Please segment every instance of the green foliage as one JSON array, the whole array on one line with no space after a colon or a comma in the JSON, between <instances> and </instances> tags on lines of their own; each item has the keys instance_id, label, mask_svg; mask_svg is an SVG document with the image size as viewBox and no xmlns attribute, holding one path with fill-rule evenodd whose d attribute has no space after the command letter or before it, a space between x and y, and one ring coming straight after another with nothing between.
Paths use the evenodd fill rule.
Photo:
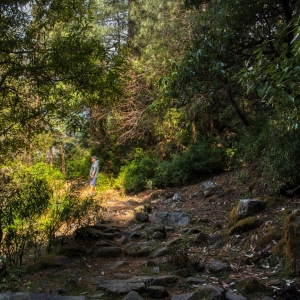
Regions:
<instances>
[{"instance_id":1,"label":"green foliage","mask_svg":"<svg viewBox=\"0 0 300 300\"><path fill-rule=\"evenodd\" d=\"M59 236L62 243L65 236L76 228L90 224L92 221L97 222L101 215L99 212L102 207L91 198L80 199L76 192L68 190L61 195L59 194L52 198L51 203L48 208L48 212L44 216L41 222L41 234L45 234L45 240L47 243L47 249L48 253L52 252L56 237Z\"/></svg>"},{"instance_id":2,"label":"green foliage","mask_svg":"<svg viewBox=\"0 0 300 300\"><path fill-rule=\"evenodd\" d=\"M234 153L234 164L238 166L245 163L252 163L257 161L257 158L261 157L267 146L268 130L268 121L271 116L264 114L260 115L262 116L257 116L252 122L251 126L246 128L244 127L237 128L233 138L232 139L230 147Z\"/></svg>"},{"instance_id":3,"label":"green foliage","mask_svg":"<svg viewBox=\"0 0 300 300\"><path fill-rule=\"evenodd\" d=\"M10 169L1 169L1 176L7 179L1 183L0 192L1 205L0 224L0 228L3 235L1 244L2 252L7 259L7 263L11 266L20 267L23 261L23 256L35 243L36 233L36 225L42 215L46 210L50 202L52 191L49 185L45 179L26 173L21 177L18 176L18 173L14 174Z\"/></svg>"},{"instance_id":4,"label":"green foliage","mask_svg":"<svg viewBox=\"0 0 300 300\"><path fill-rule=\"evenodd\" d=\"M69 179L83 178L87 178L91 164L90 153L87 149L81 148L77 146L74 144L69 143L65 145L66 153L66 177Z\"/></svg>"},{"instance_id":5,"label":"green foliage","mask_svg":"<svg viewBox=\"0 0 300 300\"><path fill-rule=\"evenodd\" d=\"M141 149L137 149L133 160L127 165L122 168L118 180L123 180L124 188L126 192L133 192L137 193L145 189L148 180L153 177L156 164L154 157L148 154Z\"/></svg>"},{"instance_id":6,"label":"green foliage","mask_svg":"<svg viewBox=\"0 0 300 300\"><path fill-rule=\"evenodd\" d=\"M101 206L91 198L81 199L73 189L67 189L61 173L43 163L39 163L31 168L29 168L19 163L9 167L2 167L0 170L0 219L1 245L0 250L2 254L2 262L3 268L10 267L20 268L24 262L24 259L30 250L36 257L41 255L43 247L48 246L48 251L50 252L58 235L63 239L65 235L81 225L88 225L91 221L96 222L101 216Z\"/></svg>"},{"instance_id":7,"label":"green foliage","mask_svg":"<svg viewBox=\"0 0 300 300\"><path fill-rule=\"evenodd\" d=\"M198 178L201 175L213 174L224 170L226 166L226 155L223 149L207 144L202 144L190 145L181 155L175 156L172 160L159 163L155 170L155 174L153 178L153 187L163 187L187 184Z\"/></svg>"},{"instance_id":8,"label":"green foliage","mask_svg":"<svg viewBox=\"0 0 300 300\"><path fill-rule=\"evenodd\" d=\"M56 168L52 167L48 164L43 162L35 164L31 167L26 167L27 171L33 174L38 177L45 179L46 181L51 183L51 182L64 179L64 177L62 173Z\"/></svg>"},{"instance_id":9,"label":"green foliage","mask_svg":"<svg viewBox=\"0 0 300 300\"><path fill-rule=\"evenodd\" d=\"M268 136L266 139L266 148L263 156L264 160L263 159L265 182L270 192L274 194L280 193L287 194L292 194L300 188L299 182L300 182L299 168L300 164L300 154L299 150L300 144L300 133L299 129L292 126L286 128L286 120L282 119L271 123L268 132ZM290 125L294 125L292 121Z\"/></svg>"}]
</instances>

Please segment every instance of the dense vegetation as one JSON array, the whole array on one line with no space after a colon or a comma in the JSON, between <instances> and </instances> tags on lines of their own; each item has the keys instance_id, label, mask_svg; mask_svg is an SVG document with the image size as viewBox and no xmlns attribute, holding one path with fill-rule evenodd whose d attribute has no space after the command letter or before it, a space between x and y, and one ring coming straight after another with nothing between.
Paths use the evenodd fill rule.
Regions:
<instances>
[{"instance_id":1,"label":"dense vegetation","mask_svg":"<svg viewBox=\"0 0 300 300\"><path fill-rule=\"evenodd\" d=\"M80 224L83 216L80 212L97 209L92 199L79 200L76 193L67 189L65 180L87 179L91 155L98 155L101 167L100 190L110 186L126 192L138 192L147 187L155 188L188 184L201 176L239 167L251 163L259 163L264 183L271 193L295 193L299 188L300 176L298 170L300 163L299 103L300 47L300 3L296 0L279 1L231 0L174 0L170 1L116 0L4 0L0 5L0 192L1 209L0 220L2 264L8 258L17 265L22 263L22 255L26 249L34 249L37 254L41 244L47 242L50 251L55 233L62 223L74 217Z\"/></svg>"}]
</instances>

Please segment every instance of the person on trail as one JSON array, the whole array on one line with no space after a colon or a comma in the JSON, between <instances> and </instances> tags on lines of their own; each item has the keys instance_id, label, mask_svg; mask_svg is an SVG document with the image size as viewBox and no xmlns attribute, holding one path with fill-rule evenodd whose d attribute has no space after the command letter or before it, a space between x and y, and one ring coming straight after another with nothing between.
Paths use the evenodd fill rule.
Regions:
<instances>
[{"instance_id":1,"label":"person on trail","mask_svg":"<svg viewBox=\"0 0 300 300\"><path fill-rule=\"evenodd\" d=\"M96 190L96 184L99 171L99 162L97 157L96 156L92 156L91 159L92 163L90 171L90 180L91 194L95 194Z\"/></svg>"}]
</instances>

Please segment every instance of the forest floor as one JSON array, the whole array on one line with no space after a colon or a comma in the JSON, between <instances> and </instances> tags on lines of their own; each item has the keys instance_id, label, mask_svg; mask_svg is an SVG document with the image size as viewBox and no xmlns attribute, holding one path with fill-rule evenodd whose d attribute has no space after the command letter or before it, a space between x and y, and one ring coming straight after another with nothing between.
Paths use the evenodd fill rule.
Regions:
<instances>
[{"instance_id":1,"label":"forest floor","mask_svg":"<svg viewBox=\"0 0 300 300\"><path fill-rule=\"evenodd\" d=\"M292 283L299 289L300 283L299 278L290 276L286 273L283 259L276 247L280 248L285 218L294 209L299 208L300 200L297 196L292 197L272 198L267 207L258 217L262 222L258 228L237 234L228 235L228 219L231 211L240 199L247 198L265 200L268 196L264 189L255 166L254 166L201 179L193 184L184 187L161 190L148 190L136 195L121 196L115 191L107 191L101 198L106 208L104 215L104 225L120 232L118 236L93 240L77 239L73 236L68 237L64 251L59 251L57 257L72 258L52 267L38 262L15 285L15 290L33 293L49 293L67 295L83 295L88 299L98 299L109 298L122 299L126 294L118 292L114 293L100 286L103 280L116 280L115 284L133 277L176 275L178 279L176 283L167 286L168 298L184 293L193 292L199 288L197 282L188 283L187 278L192 277L203 280L202 285L214 284L234 293L239 293L250 299L269 299L267 297L278 297L279 293ZM135 212L144 208L149 209L153 212L182 212L188 214L193 221L183 226L166 226L166 238L155 241L162 246L179 237L188 243L188 261L185 262L191 274L181 274L168 263L172 256L184 260L185 253L175 253L185 250L173 247L171 253L153 258L150 254L133 256L126 254L127 245L123 237L130 234L134 242L147 242L152 239L151 235L157 225L135 220ZM201 194L201 185L209 180L224 192L221 196L216 194L208 195ZM122 251L115 257L100 257L94 254L103 246L118 247ZM231 269L215 273L211 270L210 265L213 259L228 263ZM203 232L208 238L207 244L198 244L193 242L197 232ZM199 271L189 268L189 262L196 259L204 264L204 271ZM180 201L168 201L167 194L180 196ZM76 249L88 249L85 255L75 255ZM145 290L139 293L145 299L152 299ZM212 241L215 237L217 242Z\"/></svg>"}]
</instances>

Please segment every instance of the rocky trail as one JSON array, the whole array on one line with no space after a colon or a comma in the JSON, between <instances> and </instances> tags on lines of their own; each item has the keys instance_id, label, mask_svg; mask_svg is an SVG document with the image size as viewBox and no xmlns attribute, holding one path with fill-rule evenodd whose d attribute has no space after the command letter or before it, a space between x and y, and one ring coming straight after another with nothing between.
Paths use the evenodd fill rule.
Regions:
<instances>
[{"instance_id":1,"label":"rocky trail","mask_svg":"<svg viewBox=\"0 0 300 300\"><path fill-rule=\"evenodd\" d=\"M187 187L145 192L138 195L122 197L115 192L106 192L105 201L104 223L77 230L55 254L42 259L16 284L18 292L8 292L0 294L0 299L6 300L19 299L27 300L34 299L124 299L128 300L151 299L191 300L202 299L238 300L249 299L263 300L272 299L300 299L300 279L296 276L290 276L286 271L286 261L280 253L282 253L285 219L299 208L300 200L296 198L275 198L267 197L251 176L244 183L233 173L216 176Z\"/></svg>"}]
</instances>

